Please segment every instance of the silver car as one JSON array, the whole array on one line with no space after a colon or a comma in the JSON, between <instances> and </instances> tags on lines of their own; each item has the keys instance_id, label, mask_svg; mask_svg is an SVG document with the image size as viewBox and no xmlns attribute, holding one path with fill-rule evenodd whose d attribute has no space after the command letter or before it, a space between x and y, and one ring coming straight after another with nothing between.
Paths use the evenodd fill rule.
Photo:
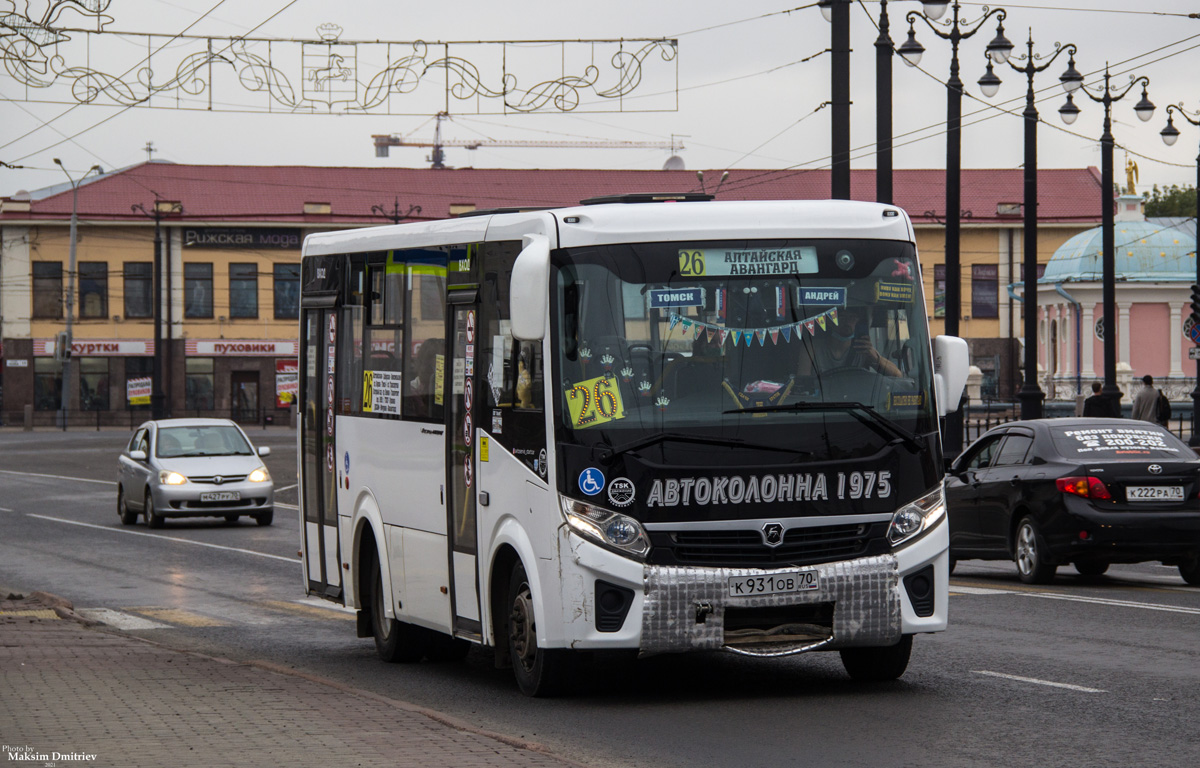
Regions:
<instances>
[{"instance_id":1,"label":"silver car","mask_svg":"<svg viewBox=\"0 0 1200 768\"><path fill-rule=\"evenodd\" d=\"M196 418L148 421L139 426L119 457L118 484L118 513L123 524L136 524L139 514L144 515L148 528L160 528L167 517L223 517L233 524L242 515L253 517L261 527L273 522L273 481L261 458L270 454L269 447L254 449L245 433L232 420Z\"/></svg>"}]
</instances>

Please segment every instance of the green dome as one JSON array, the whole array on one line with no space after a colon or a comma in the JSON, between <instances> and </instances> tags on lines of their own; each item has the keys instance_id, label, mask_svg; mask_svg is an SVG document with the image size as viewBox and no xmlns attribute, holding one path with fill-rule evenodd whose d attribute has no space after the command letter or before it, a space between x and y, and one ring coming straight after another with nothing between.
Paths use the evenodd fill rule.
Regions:
<instances>
[{"instance_id":1,"label":"green dome","mask_svg":"<svg viewBox=\"0 0 1200 768\"><path fill-rule=\"evenodd\" d=\"M1191 283L1196 281L1196 239L1183 224L1170 221L1116 221L1114 228L1115 277L1117 281L1136 282L1153 282L1176 281ZM1098 227L1075 235L1058 248L1051 258L1039 283L1080 282L1101 281L1103 273L1102 260L1102 228Z\"/></svg>"}]
</instances>

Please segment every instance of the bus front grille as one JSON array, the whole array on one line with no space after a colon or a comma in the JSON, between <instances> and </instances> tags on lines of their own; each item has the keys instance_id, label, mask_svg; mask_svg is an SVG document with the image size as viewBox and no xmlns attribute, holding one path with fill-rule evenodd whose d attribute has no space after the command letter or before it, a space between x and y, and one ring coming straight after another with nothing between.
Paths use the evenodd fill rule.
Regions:
<instances>
[{"instance_id":1,"label":"bus front grille","mask_svg":"<svg viewBox=\"0 0 1200 768\"><path fill-rule=\"evenodd\" d=\"M655 531L651 533L651 549L649 560L650 564L725 567L748 567L769 568L790 565L804 565L836 561L891 552L886 537L887 523L872 523L790 528L785 533L782 543L773 547L766 545L762 533L756 530Z\"/></svg>"}]
</instances>

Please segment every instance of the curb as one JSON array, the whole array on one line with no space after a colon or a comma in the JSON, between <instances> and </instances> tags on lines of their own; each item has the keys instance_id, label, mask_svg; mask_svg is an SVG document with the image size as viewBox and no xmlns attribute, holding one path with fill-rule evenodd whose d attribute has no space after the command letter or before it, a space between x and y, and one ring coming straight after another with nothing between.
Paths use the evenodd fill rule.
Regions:
<instances>
[{"instance_id":1,"label":"curb","mask_svg":"<svg viewBox=\"0 0 1200 768\"><path fill-rule=\"evenodd\" d=\"M75 612L72 602L56 595L42 591L33 591L26 598L43 604L52 609L60 619L75 621L85 626L96 626L104 624L102 622L87 618Z\"/></svg>"}]
</instances>

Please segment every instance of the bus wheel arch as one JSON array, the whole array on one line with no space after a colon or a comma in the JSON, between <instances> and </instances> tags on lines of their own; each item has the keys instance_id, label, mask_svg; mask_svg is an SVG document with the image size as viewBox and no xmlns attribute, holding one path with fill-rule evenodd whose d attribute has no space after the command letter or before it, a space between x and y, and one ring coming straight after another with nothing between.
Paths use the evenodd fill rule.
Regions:
<instances>
[{"instance_id":1,"label":"bus wheel arch","mask_svg":"<svg viewBox=\"0 0 1200 768\"><path fill-rule=\"evenodd\" d=\"M533 595L533 584L522 562L518 559L514 562L507 586L504 618L506 641L515 679L522 693L532 697L551 697L562 693L570 676L570 666L573 660L573 651L565 648L544 648L537 641L538 602Z\"/></svg>"},{"instance_id":2,"label":"bus wheel arch","mask_svg":"<svg viewBox=\"0 0 1200 768\"><path fill-rule=\"evenodd\" d=\"M521 560L516 550L509 544L504 544L497 548L493 558L487 583L488 587L488 604L490 611L490 621L496 669L511 667L507 629L507 619L508 607L507 603L509 583L514 565Z\"/></svg>"}]
</instances>

